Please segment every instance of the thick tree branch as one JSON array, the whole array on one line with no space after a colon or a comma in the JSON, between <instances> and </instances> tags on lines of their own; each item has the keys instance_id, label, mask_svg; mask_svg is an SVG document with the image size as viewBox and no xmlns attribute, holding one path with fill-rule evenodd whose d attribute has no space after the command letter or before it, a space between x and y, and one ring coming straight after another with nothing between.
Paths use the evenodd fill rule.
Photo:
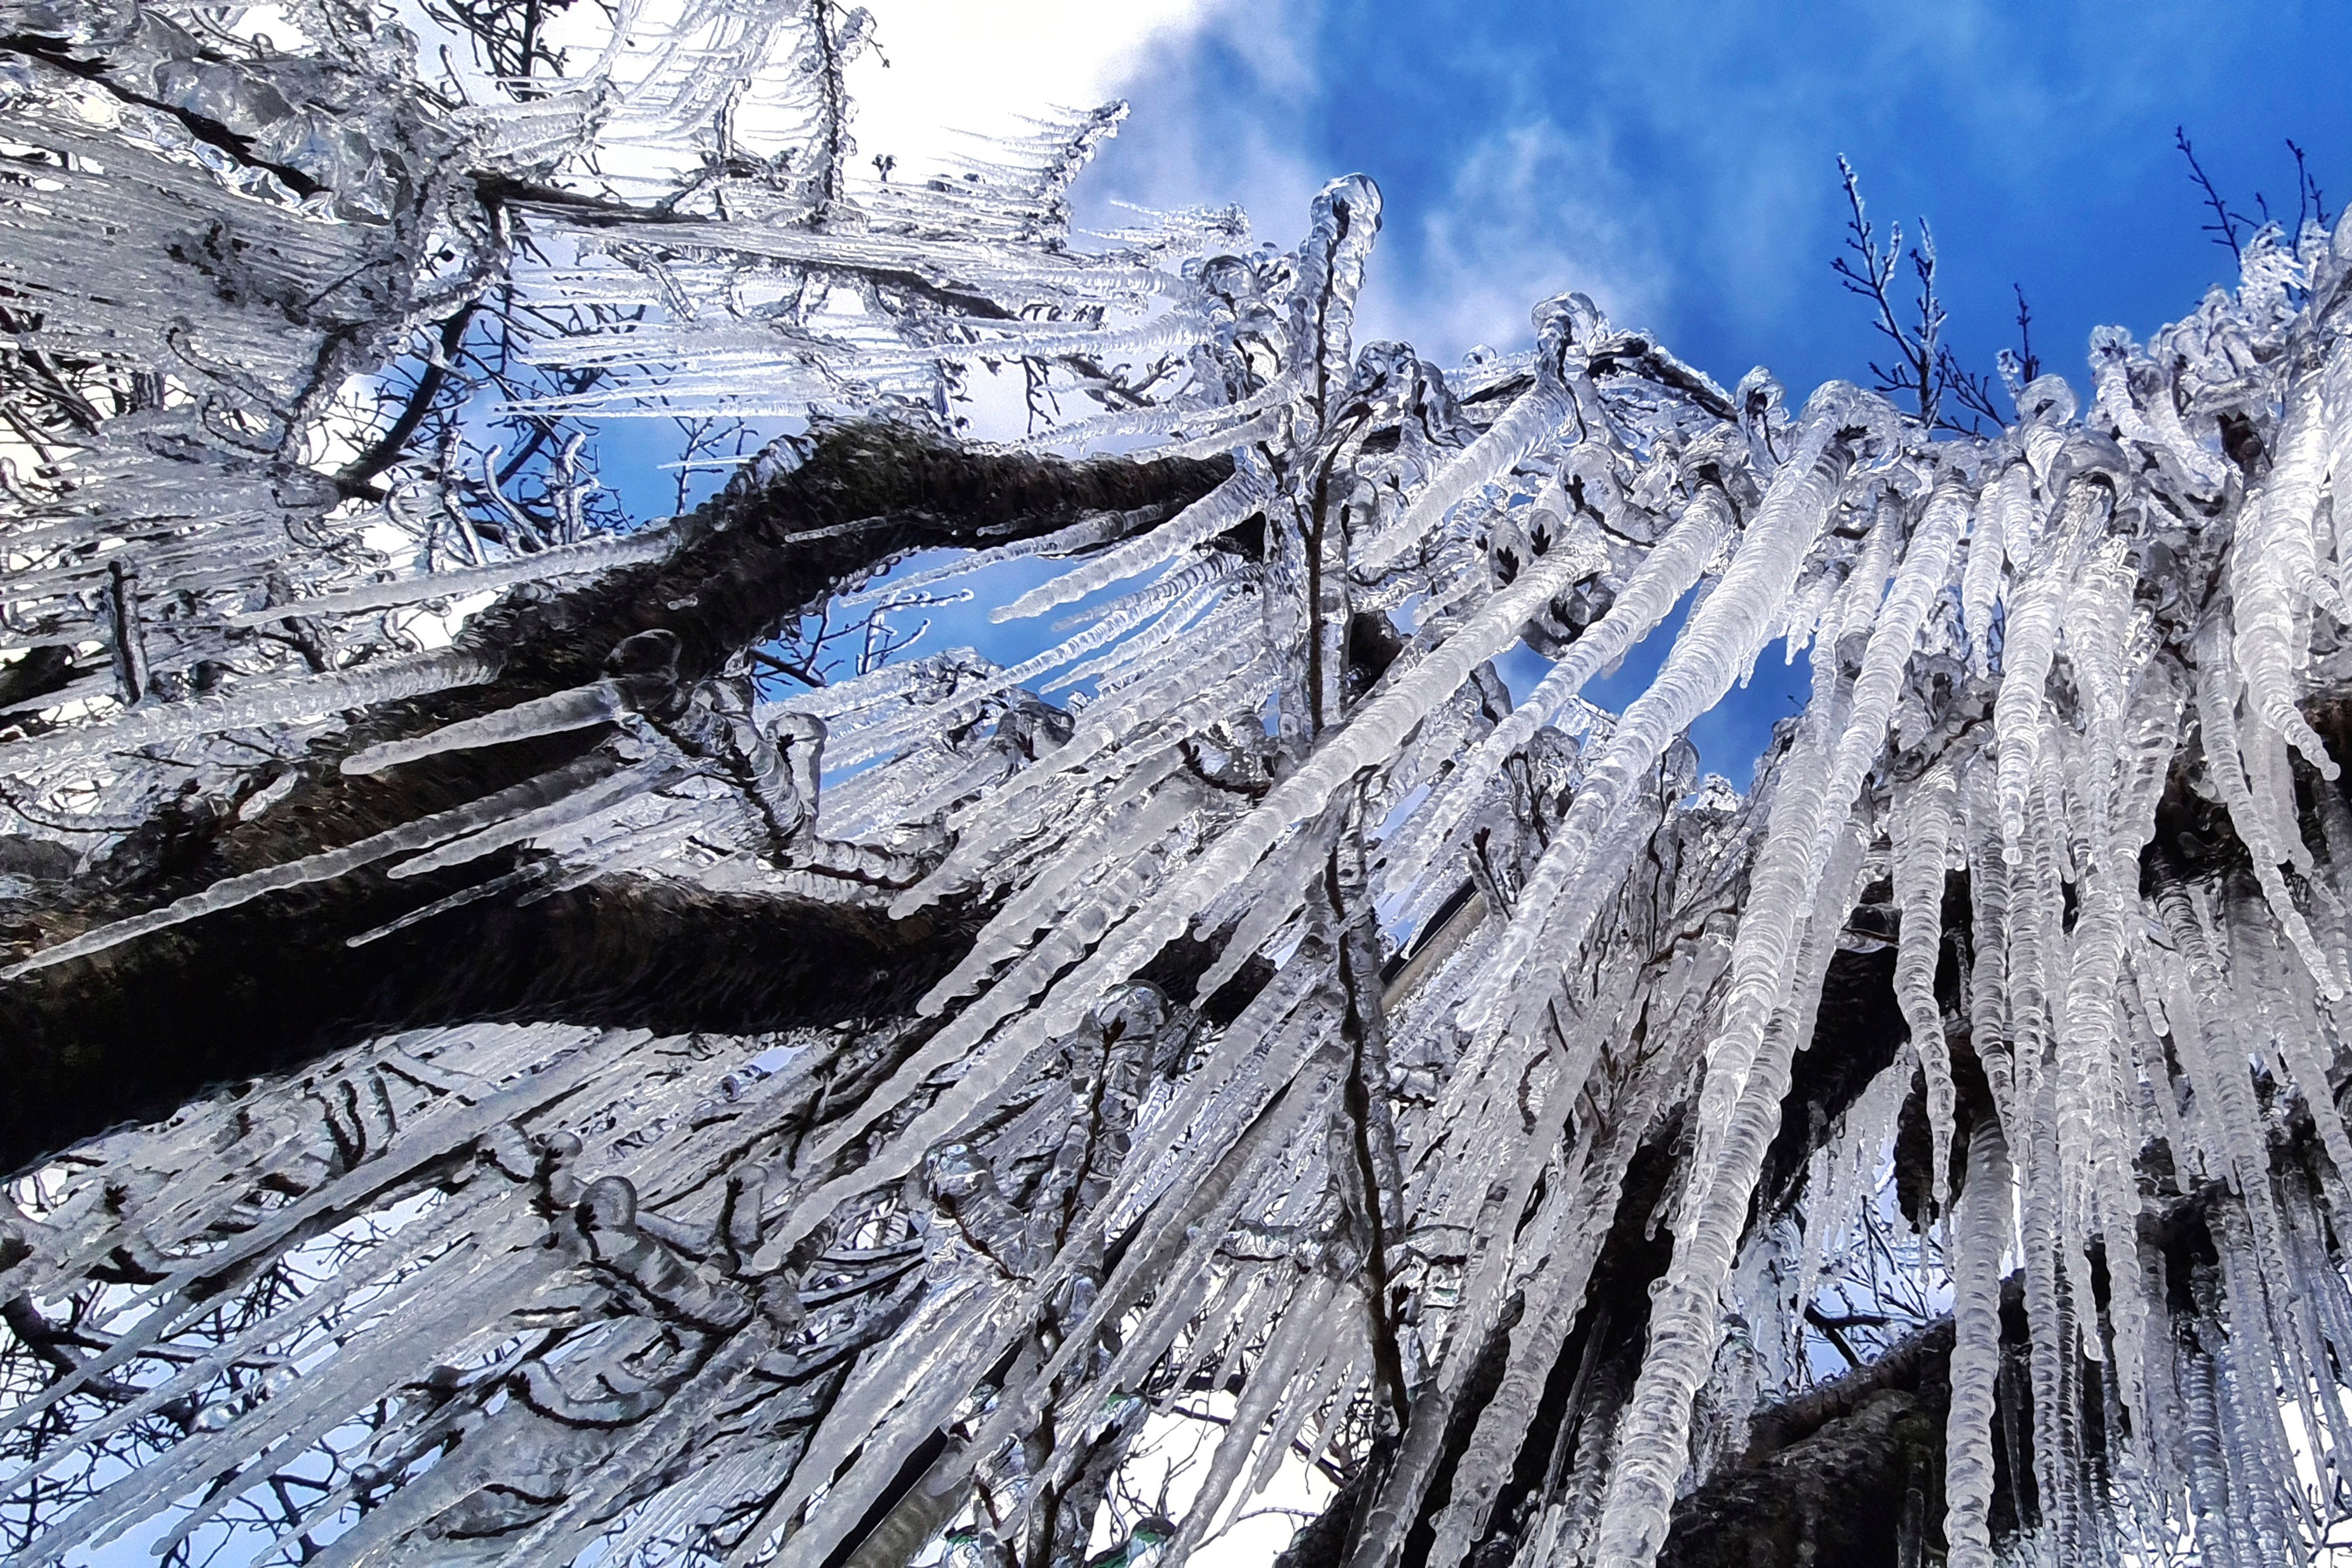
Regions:
<instances>
[{"instance_id":1,"label":"thick tree branch","mask_svg":"<svg viewBox=\"0 0 2352 1568\"><path fill-rule=\"evenodd\" d=\"M34 973L0 989L0 1073L12 1086L0 1122L0 1168L17 1165L125 1118L162 1114L207 1083L294 1068L323 1050L373 1032L474 1018L530 1018L734 1032L861 1015L952 964L962 948L959 926L901 927L792 900L727 898L643 880L582 889L517 908L491 900L354 950L344 940L513 865L394 883L380 873L350 876ZM797 468L758 482L743 481L678 524L679 542L666 559L562 589L524 588L481 613L464 636L504 661L497 681L372 711L303 758L286 798L243 823L226 802L177 803L131 836L96 872L6 932L17 954L238 875L355 841L537 776L593 743L597 731L448 755L370 775L343 774L339 763L359 747L424 731L596 679L615 643L649 629L677 636L682 680L706 679L847 579L911 550L1033 538L1096 512L1181 506L1230 472L1223 461L1093 459L970 451L907 426L859 422L820 430Z\"/></svg>"},{"instance_id":2,"label":"thick tree branch","mask_svg":"<svg viewBox=\"0 0 2352 1568\"><path fill-rule=\"evenodd\" d=\"M0 1169L13 1169L120 1121L164 1117L207 1085L297 1069L320 1053L394 1029L478 1020L547 1021L664 1031L739 1034L897 1015L963 954L971 931L961 921L888 922L831 905L772 897L715 894L686 882L631 877L601 881L526 905L488 899L355 949L344 944L353 919L396 915L446 889L412 888L377 876L258 902L67 965L0 992L0 1062L11 1089L0 1101Z\"/></svg>"}]
</instances>

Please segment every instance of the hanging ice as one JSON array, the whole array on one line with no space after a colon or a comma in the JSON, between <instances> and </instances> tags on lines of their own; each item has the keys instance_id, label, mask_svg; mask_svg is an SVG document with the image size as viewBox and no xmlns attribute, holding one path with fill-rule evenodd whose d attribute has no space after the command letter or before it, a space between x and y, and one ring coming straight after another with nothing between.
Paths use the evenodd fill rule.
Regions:
<instances>
[{"instance_id":1,"label":"hanging ice","mask_svg":"<svg viewBox=\"0 0 2352 1568\"><path fill-rule=\"evenodd\" d=\"M327 13L58 1L20 16L0 77L6 472L0 474L3 1131L26 1163L0 1198L0 1529L28 1564L152 1546L197 1560L899 1563L1210 1561L1255 1493L1307 1465L1338 1491L1312 1548L1360 1564L1645 1563L1727 1491L1760 1517L1820 1454L1936 1447L1851 1441L1949 1370L1939 1492L1953 1560L2298 1562L2324 1552L2352 1426L2335 1376L2352 1352L2341 1243L2352 1140L2336 1105L2352 819L2327 754L2347 725L2352 227L2246 239L2240 280L2146 339L2095 335L2087 414L2058 377L2018 378L2014 426L1969 437L1839 383L1797 403L1761 370L1727 390L1570 293L1536 307L1534 347L1442 370L1353 322L1381 201L1360 175L1332 183L1288 249L1213 211L1076 234L1070 183L1118 111L1066 115L936 170L852 146L863 13L763 0L568 12L551 33L429 6L395 27ZM1813 682L1742 791L1698 771L1703 728L1779 638ZM1925 1557L1938 1479L1915 1465L1891 1509L1811 1514L1812 1547L1884 1524L1875 1552ZM1060 626L908 658L920 621L962 603ZM607 459L674 437L680 518L660 524ZM1681 630L1621 713L1589 700L1682 606ZM1156 1474L1168 1431L1199 1436L1194 1496Z\"/></svg>"}]
</instances>

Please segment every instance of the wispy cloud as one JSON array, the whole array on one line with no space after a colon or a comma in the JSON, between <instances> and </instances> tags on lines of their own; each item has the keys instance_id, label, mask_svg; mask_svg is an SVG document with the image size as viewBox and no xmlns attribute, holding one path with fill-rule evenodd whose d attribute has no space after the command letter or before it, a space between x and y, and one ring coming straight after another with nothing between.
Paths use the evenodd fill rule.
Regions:
<instances>
[{"instance_id":1,"label":"wispy cloud","mask_svg":"<svg viewBox=\"0 0 2352 1568\"><path fill-rule=\"evenodd\" d=\"M1545 118L1492 132L1471 146L1443 197L1422 210L1391 213L1419 231L1401 263L1376 274L1363 310L1366 333L1409 338L1425 353L1454 359L1477 343L1508 350L1531 339L1530 307L1538 300L1573 289L1590 295L1612 319L1628 324L1645 321L1664 302L1664 258L1636 187L1616 160L1604 130L1571 132Z\"/></svg>"},{"instance_id":2,"label":"wispy cloud","mask_svg":"<svg viewBox=\"0 0 2352 1568\"><path fill-rule=\"evenodd\" d=\"M1183 34L1168 33L1118 79L1115 92L1134 103L1133 117L1079 195L1097 218L1108 219L1112 202L1159 209L1240 206L1261 238L1287 245L1304 229L1309 199L1337 170L1318 166L1308 111L1325 90L1312 45L1317 33L1318 0L1233 0L1202 6Z\"/></svg>"},{"instance_id":3,"label":"wispy cloud","mask_svg":"<svg viewBox=\"0 0 2352 1568\"><path fill-rule=\"evenodd\" d=\"M1843 220L1832 157L1852 154L1880 216L1935 218L1967 353L1985 363L2006 334L2012 278L2032 293L2044 351L2063 354L2095 319L2153 324L2190 305L2216 264L2199 246L2169 136L2183 119L2236 190L2273 180L2282 130L2322 153L2352 144L2332 39L2343 27L2294 5L2225 25L2208 0L2148 0L2120 30L2106 6L2065 0L2027 9L1990 0L1888 7L1878 0L1649 0L1639 7L1585 0L1391 0L1379 7L1326 5L1322 0L873 0L891 68L862 67L857 134L866 153L957 147L940 130L1012 131L1021 111L1129 97L1136 113L1076 194L1083 221L1118 223L1114 200L1157 207L1242 205L1265 240L1293 243L1312 195L1329 176L1359 170L1380 181L1391 205L1363 313L1364 334L1402 337L1442 358L1478 342L1526 343L1529 305L1573 288L1725 377L1768 360L1797 384L1860 371L1874 345L1827 269Z\"/></svg>"}]
</instances>

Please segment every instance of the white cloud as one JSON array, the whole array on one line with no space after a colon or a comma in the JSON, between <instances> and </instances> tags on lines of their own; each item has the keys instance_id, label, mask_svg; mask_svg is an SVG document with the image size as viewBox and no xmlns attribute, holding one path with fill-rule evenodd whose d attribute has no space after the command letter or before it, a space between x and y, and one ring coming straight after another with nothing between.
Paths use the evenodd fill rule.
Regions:
<instances>
[{"instance_id":1,"label":"white cloud","mask_svg":"<svg viewBox=\"0 0 2352 1568\"><path fill-rule=\"evenodd\" d=\"M1569 132L1549 119L1538 119L1484 137L1461 162L1445 202L1425 214L1390 213L1391 221L1418 221L1421 254L1408 277L1392 261L1385 275L1376 267L1364 305L1362 336L1404 336L1427 354L1453 359L1477 342L1508 351L1531 341L1529 310L1536 301L1572 289L1588 294L1615 321L1630 325L1644 322L1662 304L1666 270L1637 191L1616 166L1604 132Z\"/></svg>"},{"instance_id":2,"label":"white cloud","mask_svg":"<svg viewBox=\"0 0 2352 1568\"><path fill-rule=\"evenodd\" d=\"M942 0L870 0L887 67L869 56L852 75L860 160L887 152L908 169L979 148L969 135L1019 134L1024 114L1129 98L1136 113L1076 193L1083 218L1098 226L1121 221L1112 200L1159 208L1236 205L1249 214L1259 237L1287 246L1303 232L1309 198L1339 170L1313 163L1307 107L1316 101L1319 62L1311 56L1318 0L1127 0L1117 5L1055 0L990 7ZM1374 258L1360 337L1403 336L1437 356L1453 356L1477 342L1514 347L1528 340L1528 310L1536 300L1573 288L1592 295L1614 318L1634 323L1661 306L1664 268L1638 193L1616 168L1603 132L1570 132L1546 118L1491 135L1462 160L1450 194L1436 209L1389 212L1391 239Z\"/></svg>"},{"instance_id":3,"label":"white cloud","mask_svg":"<svg viewBox=\"0 0 2352 1568\"><path fill-rule=\"evenodd\" d=\"M1024 135L1030 121L1054 109L1088 109L1120 98L1136 101L1139 113L1075 193L1084 221L1105 226L1124 223L1112 199L1155 209L1239 205L1274 238L1286 242L1304 226L1307 202L1324 179L1297 155L1295 127L1255 118L1240 122L1214 114L1211 97L1191 89L1204 41L1244 63L1261 102L1297 100L1312 80L1312 67L1297 47L1306 36L1304 0L1245 5L1240 0L1022 0L1021 4L979 5L968 0L866 0L876 18L879 54L864 57L850 74L859 163L887 153L909 174L958 156L985 156L984 138Z\"/></svg>"},{"instance_id":4,"label":"white cloud","mask_svg":"<svg viewBox=\"0 0 2352 1568\"><path fill-rule=\"evenodd\" d=\"M1301 110L1317 98L1317 64L1305 47L1317 35L1316 0L1237 0L1208 5L1188 33L1162 32L1118 89L1134 106L1133 117L1077 193L1081 213L1097 225L1118 221L1112 200L1156 209L1239 206L1247 213L1259 237L1287 245L1304 233L1308 200L1337 170L1318 167L1303 151L1311 142Z\"/></svg>"},{"instance_id":5,"label":"white cloud","mask_svg":"<svg viewBox=\"0 0 2352 1568\"><path fill-rule=\"evenodd\" d=\"M978 149L972 138L1022 134L1027 119L1055 108L1087 109L1122 96L1127 83L1227 8L1227 0L1027 0L1019 5L974 4L971 0L869 0L880 49L853 68L850 84L856 106L852 128L863 158L887 153L911 172Z\"/></svg>"}]
</instances>

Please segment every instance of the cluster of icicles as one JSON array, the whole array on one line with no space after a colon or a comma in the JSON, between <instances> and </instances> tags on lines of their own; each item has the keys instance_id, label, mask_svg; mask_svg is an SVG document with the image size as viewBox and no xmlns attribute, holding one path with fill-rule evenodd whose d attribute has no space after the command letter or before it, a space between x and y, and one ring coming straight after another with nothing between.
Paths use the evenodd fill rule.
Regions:
<instances>
[{"instance_id":1,"label":"cluster of icicles","mask_svg":"<svg viewBox=\"0 0 2352 1568\"><path fill-rule=\"evenodd\" d=\"M881 188L821 224L826 161L806 154L841 111L817 90L819 56L856 52L868 23L790 0L682 0L657 17L622 6L606 46L557 87L455 107L418 83L417 41L396 25L358 32L331 6L288 18L276 45L224 30L216 7L65 0L11 11L7 29L40 51L0 54L0 100L14 174L0 193L0 263L29 408L54 395L72 416L47 432L17 420L0 445L0 650L58 676L8 701L0 724L133 709L109 744L138 744L315 718L399 689L412 694L486 679L483 666L433 659L451 616L520 583L566 584L667 550L666 537L606 537L587 500L600 489L581 426L525 442L462 430L338 482L399 413L396 379L374 412L370 379L406 354L410 377L474 374L443 339L500 283L504 307L545 321L626 321L633 330L539 342L541 372L646 371L528 409L549 419L591 411L667 416L768 365L758 397L724 399L729 415L802 416L815 400L931 395L940 359L918 347L954 326L952 313L827 306L879 277L945 277L965 300L1078 314L1137 310L1165 279L1138 260L1207 232L1189 218L1101 255L1067 248L1066 184L1118 115L1064 116L952 183ZM80 779L70 803L94 832L155 802L136 772ZM625 195L662 228L663 267L637 266L614 224ZM705 167L713 118L725 115L733 167ZM603 159L630 171L621 184L581 174ZM366 668L373 686L313 679Z\"/></svg>"},{"instance_id":2,"label":"cluster of icicles","mask_svg":"<svg viewBox=\"0 0 2352 1568\"><path fill-rule=\"evenodd\" d=\"M951 653L710 721L760 762L750 784L710 777L630 721L635 688L615 678L351 761L360 770L558 729L619 727L593 763L28 954L16 974L395 854L421 870L530 842L571 877L661 876L861 900L897 916L977 892L993 918L915 1016L874 1029L736 1042L490 1025L403 1035L84 1148L15 1182L0 1215L0 1297L73 1331L62 1361L11 1352L0 1510L22 1563L75 1561L124 1540L346 1564L457 1560L899 1563L944 1529L961 1552L1036 1535L1087 1553L1113 1455L1202 1388L1226 1394L1224 1435L1158 1561L1181 1563L1286 1464L1389 1436L1354 1561L1393 1563L1444 1478L1429 1559L1643 1567L1657 1556L1693 1458L1743 1446L1696 1426L1792 1390L1822 1258L1860 1215L1916 1074L1954 1321L1942 1532L1954 1563L1992 1563L1996 1458L2031 1472L2039 1522L2006 1548L2068 1564L2113 1552L2263 1566L2305 1559L2341 1519L2352 1310L2336 1250L2352 1152L2334 1092L2352 932L2352 819L2301 702L2339 679L2352 605L2352 354L2342 339L2352 231L2254 247L2243 285L2144 345L2100 335L2087 409L2054 377L2019 390L2020 423L1988 440L1929 440L1877 397L1833 384L1792 411L1760 374L1728 395L1572 295L1538 308L1538 350L1445 378L1399 346L1347 340L1379 198L1360 179L1327 190L1300 251L1138 274L1113 291L1157 313L1109 329L955 319L919 361L1187 346L1192 378L1167 402L1060 431L1234 455L1225 485L1145 531L1103 518L924 572L940 583L1027 554L1076 563L1001 614L1085 607L1052 646L1008 668ZM1816 1159L1805 1221L1750 1214L1799 1062L1857 901L1883 881L1899 919L1895 986L1910 1039ZM479 655L449 651L121 712L0 748L0 769L55 787L134 773L130 746L183 748L493 675ZM1675 1242L1631 1383L1580 1384L1532 1492L1519 1454L1574 1337L1636 1152L1674 1126L1686 1141L1656 1216ZM1011 299L1076 277L1006 224L961 254L933 236L712 225L698 244L782 265L932 253ZM1684 734L1779 643L1811 662L1811 697L1744 795L1696 773ZM2171 788L2212 803L2246 854L2142 870ZM658 555L658 534L425 578L436 595ZM1580 695L1679 611L1659 672L1621 713ZM1403 649L1360 689L1348 679L1350 623L1387 614ZM1185 936L1214 949L1191 995L1166 996L1139 976ZM2014 1274L2030 1332L2022 1379L2003 1373L2002 1293ZM1491 663L1526 641L1555 657L1516 701ZM311 611L358 618L409 587L360 584ZM776 840L887 873L828 882ZM2252 477L2222 454L2226 418L2266 453ZM1948 881L1966 875L1966 929L1943 930ZM2210 1249L2159 1243L2188 1215ZM646 334L689 357L702 327ZM1499 1339L1499 1381L1468 1375Z\"/></svg>"}]
</instances>

